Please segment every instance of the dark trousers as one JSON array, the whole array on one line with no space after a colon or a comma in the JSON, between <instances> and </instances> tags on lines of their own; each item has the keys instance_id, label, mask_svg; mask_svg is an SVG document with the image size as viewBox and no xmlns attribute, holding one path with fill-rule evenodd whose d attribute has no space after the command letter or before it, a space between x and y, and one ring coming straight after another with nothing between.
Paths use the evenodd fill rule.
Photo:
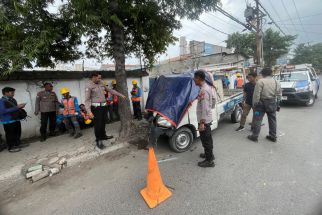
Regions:
<instances>
[{"instance_id":1,"label":"dark trousers","mask_svg":"<svg viewBox=\"0 0 322 215\"><path fill-rule=\"evenodd\" d=\"M106 116L107 122L112 122L113 120L113 108L112 104L108 104L110 105L107 105L107 118Z\"/></svg>"},{"instance_id":2,"label":"dark trousers","mask_svg":"<svg viewBox=\"0 0 322 215\"><path fill-rule=\"evenodd\" d=\"M21 125L20 121L19 121L12 123L3 125L5 133L7 145L8 145L8 150L12 149L12 148L17 146L20 144L21 132Z\"/></svg>"},{"instance_id":3,"label":"dark trousers","mask_svg":"<svg viewBox=\"0 0 322 215\"><path fill-rule=\"evenodd\" d=\"M215 160L214 159L213 150L213 142L211 130L211 123L207 124L205 124L205 129L204 131L200 131L200 137L202 144L202 145L204 148L204 149L206 160L211 161Z\"/></svg>"},{"instance_id":4,"label":"dark trousers","mask_svg":"<svg viewBox=\"0 0 322 215\"><path fill-rule=\"evenodd\" d=\"M71 134L75 134L75 135L80 133L80 126L78 122L78 120L76 116L70 116L72 117L68 117L64 118L64 123L66 127L66 128L69 132Z\"/></svg>"},{"instance_id":5,"label":"dark trousers","mask_svg":"<svg viewBox=\"0 0 322 215\"><path fill-rule=\"evenodd\" d=\"M117 103L113 103L113 113L114 113L117 120L121 119L120 118L119 111L119 104Z\"/></svg>"},{"instance_id":6,"label":"dark trousers","mask_svg":"<svg viewBox=\"0 0 322 215\"><path fill-rule=\"evenodd\" d=\"M257 138L259 136L261 128L262 121L265 114L266 113L268 118L269 128L269 135L274 138L277 138L276 133L276 126L277 128L276 121L276 114L277 104L275 99L269 99L265 100L261 100L255 107L254 127L253 132L253 136Z\"/></svg>"},{"instance_id":7,"label":"dark trousers","mask_svg":"<svg viewBox=\"0 0 322 215\"><path fill-rule=\"evenodd\" d=\"M96 140L102 140L106 135L105 126L107 114L107 107L105 106L102 106L98 107L91 107L91 110L94 116L93 123L94 121L94 129Z\"/></svg>"},{"instance_id":8,"label":"dark trousers","mask_svg":"<svg viewBox=\"0 0 322 215\"><path fill-rule=\"evenodd\" d=\"M56 125L56 113L55 111L53 112L42 112L41 115L41 123L40 132L42 137L46 137L47 135L47 126L49 120L49 130L52 135L55 131Z\"/></svg>"},{"instance_id":9,"label":"dark trousers","mask_svg":"<svg viewBox=\"0 0 322 215\"><path fill-rule=\"evenodd\" d=\"M136 102L137 101L134 101L132 102L133 106L134 117L137 119L142 119L141 106L141 105L140 101Z\"/></svg>"},{"instance_id":10,"label":"dark trousers","mask_svg":"<svg viewBox=\"0 0 322 215\"><path fill-rule=\"evenodd\" d=\"M265 112L255 111L254 123L255 125L253 131L253 135L254 137L258 137L260 133L262 121L265 114L266 113L268 118L269 130L269 135L274 138L277 138L276 129L277 131L276 113L277 112Z\"/></svg>"}]
</instances>

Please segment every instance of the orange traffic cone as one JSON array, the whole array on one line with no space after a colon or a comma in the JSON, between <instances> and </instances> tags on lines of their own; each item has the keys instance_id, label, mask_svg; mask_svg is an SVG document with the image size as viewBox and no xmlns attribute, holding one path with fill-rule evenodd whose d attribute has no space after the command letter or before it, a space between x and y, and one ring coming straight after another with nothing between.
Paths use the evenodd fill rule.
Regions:
<instances>
[{"instance_id":1,"label":"orange traffic cone","mask_svg":"<svg viewBox=\"0 0 322 215\"><path fill-rule=\"evenodd\" d=\"M142 189L140 192L142 196L150 208L154 208L155 207L162 202L169 198L172 194L166 187L163 183L157 162L153 148L149 148L148 163L148 167L147 184L146 188Z\"/></svg>"}]
</instances>

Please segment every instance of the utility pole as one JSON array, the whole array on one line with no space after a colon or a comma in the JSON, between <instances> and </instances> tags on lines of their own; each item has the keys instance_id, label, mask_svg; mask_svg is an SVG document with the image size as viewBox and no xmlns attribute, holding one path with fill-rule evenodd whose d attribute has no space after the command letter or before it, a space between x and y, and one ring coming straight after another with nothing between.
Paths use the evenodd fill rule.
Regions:
<instances>
[{"instance_id":1,"label":"utility pole","mask_svg":"<svg viewBox=\"0 0 322 215\"><path fill-rule=\"evenodd\" d=\"M254 29L255 29L256 35L256 53L255 58L254 60L258 67L259 67L263 68L264 64L263 55L263 42L262 23L262 19L265 15L260 9L261 4L260 4L259 0L254 0L256 5L254 6L256 7L251 7L251 5L247 5L247 7L245 11L245 17L248 24L250 26Z\"/></svg>"},{"instance_id":2,"label":"utility pole","mask_svg":"<svg viewBox=\"0 0 322 215\"><path fill-rule=\"evenodd\" d=\"M261 32L261 20L259 12L259 9L258 0L255 0L256 4L256 36L256 63L258 66L262 66L261 63L262 65L261 59L262 53Z\"/></svg>"}]
</instances>

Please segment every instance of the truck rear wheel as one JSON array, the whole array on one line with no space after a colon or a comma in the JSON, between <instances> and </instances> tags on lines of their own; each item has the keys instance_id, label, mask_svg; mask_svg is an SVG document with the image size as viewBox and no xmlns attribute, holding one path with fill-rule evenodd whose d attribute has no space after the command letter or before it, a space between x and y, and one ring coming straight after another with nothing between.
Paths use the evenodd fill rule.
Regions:
<instances>
[{"instance_id":1,"label":"truck rear wheel","mask_svg":"<svg viewBox=\"0 0 322 215\"><path fill-rule=\"evenodd\" d=\"M188 128L186 127L182 127L176 131L170 139L170 148L175 152L179 153L187 151L191 146L194 140L192 131Z\"/></svg>"},{"instance_id":2,"label":"truck rear wheel","mask_svg":"<svg viewBox=\"0 0 322 215\"><path fill-rule=\"evenodd\" d=\"M239 123L241 119L242 113L242 108L238 105L237 105L234 110L232 114L231 115L231 121L234 123Z\"/></svg>"}]
</instances>

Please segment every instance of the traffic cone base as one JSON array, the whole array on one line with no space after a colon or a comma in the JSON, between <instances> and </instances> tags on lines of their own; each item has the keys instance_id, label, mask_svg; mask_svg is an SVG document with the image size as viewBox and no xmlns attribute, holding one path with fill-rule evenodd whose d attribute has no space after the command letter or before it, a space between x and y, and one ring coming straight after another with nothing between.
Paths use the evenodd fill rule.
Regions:
<instances>
[{"instance_id":1,"label":"traffic cone base","mask_svg":"<svg viewBox=\"0 0 322 215\"><path fill-rule=\"evenodd\" d=\"M153 148L149 148L148 163L148 167L147 184L146 188L142 189L140 192L145 201L151 209L155 207L162 202L169 198L172 194L169 189L165 186L162 180L157 162L154 152Z\"/></svg>"},{"instance_id":2,"label":"traffic cone base","mask_svg":"<svg viewBox=\"0 0 322 215\"><path fill-rule=\"evenodd\" d=\"M165 187L163 189L163 195L158 198L159 199L154 199L150 197L147 190L149 188L145 188L140 191L141 194L147 204L150 208L155 208L156 206L164 201L170 197L171 197L172 193Z\"/></svg>"}]
</instances>

